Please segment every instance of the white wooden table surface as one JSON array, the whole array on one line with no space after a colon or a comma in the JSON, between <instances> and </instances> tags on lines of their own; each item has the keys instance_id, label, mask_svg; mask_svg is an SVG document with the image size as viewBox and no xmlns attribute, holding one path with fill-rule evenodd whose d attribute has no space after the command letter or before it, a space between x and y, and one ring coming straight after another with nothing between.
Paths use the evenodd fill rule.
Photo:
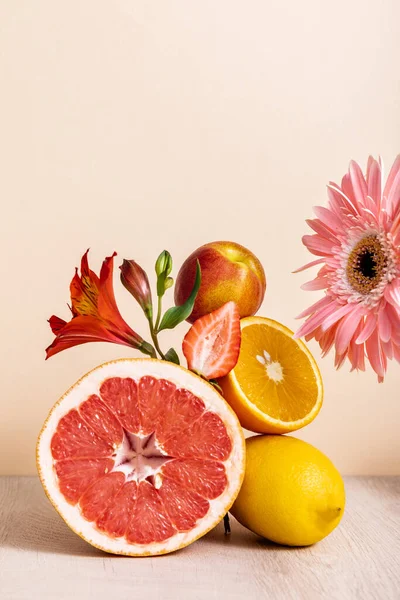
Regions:
<instances>
[{"instance_id":1,"label":"white wooden table surface","mask_svg":"<svg viewBox=\"0 0 400 600\"><path fill-rule=\"evenodd\" d=\"M345 515L339 528L323 541L313 547L298 549L280 547L259 538L232 520L232 535L224 537L222 524L202 539L185 549L170 555L152 558L130 558L107 555L93 548L70 531L48 502L36 477L1 477L0 483L0 600L52 600L123 599L164 600L278 598L282 600L346 599L400 600L400 478L346 478L347 504Z\"/></svg>"}]
</instances>

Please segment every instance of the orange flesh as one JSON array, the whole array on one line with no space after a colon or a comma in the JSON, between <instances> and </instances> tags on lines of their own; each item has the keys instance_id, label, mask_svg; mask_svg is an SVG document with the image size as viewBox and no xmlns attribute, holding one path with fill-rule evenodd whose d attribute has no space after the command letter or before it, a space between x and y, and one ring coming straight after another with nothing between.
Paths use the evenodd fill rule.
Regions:
<instances>
[{"instance_id":1,"label":"orange flesh","mask_svg":"<svg viewBox=\"0 0 400 600\"><path fill-rule=\"evenodd\" d=\"M143 544L165 541L179 532L188 531L209 511L209 501L221 495L228 484L223 463L232 452L232 443L222 420L215 412L205 410L204 402L187 390L178 388L167 380L145 376L138 381L128 378L112 377L103 382L99 395L92 395L61 418L51 441L51 453L60 491L69 503L79 506L82 517L92 522L97 529L111 537L124 537L128 543Z\"/></svg>"},{"instance_id":2,"label":"orange flesh","mask_svg":"<svg viewBox=\"0 0 400 600\"><path fill-rule=\"evenodd\" d=\"M318 396L318 386L315 374L308 357L291 337L283 335L280 331L266 325L255 324L242 328L242 339L239 360L235 368L235 375L240 387L247 398L263 412L275 419L285 422L295 421L301 419L310 413ZM270 358L263 363L256 357L265 358L264 351ZM268 375L268 369L276 376L275 380ZM280 382L280 372L282 378Z\"/></svg>"}]
</instances>

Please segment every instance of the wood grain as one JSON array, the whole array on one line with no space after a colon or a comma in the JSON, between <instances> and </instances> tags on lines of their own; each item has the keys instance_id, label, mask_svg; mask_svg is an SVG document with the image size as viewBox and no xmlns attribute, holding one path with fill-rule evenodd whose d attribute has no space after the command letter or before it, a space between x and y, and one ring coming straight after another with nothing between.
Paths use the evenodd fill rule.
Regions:
<instances>
[{"instance_id":1,"label":"wood grain","mask_svg":"<svg viewBox=\"0 0 400 600\"><path fill-rule=\"evenodd\" d=\"M130 558L110 556L91 547L70 531L48 502L37 479L30 477L2 477L0 481L0 596L2 600L115 599L135 598L177 600L265 598L287 600L367 600L400 600L400 478L346 478L347 504L345 515L339 528L323 541L313 547L298 549L290 549L272 544L255 536L232 519L232 535L224 537L222 523L200 541L177 553L155 558Z\"/></svg>"}]
</instances>

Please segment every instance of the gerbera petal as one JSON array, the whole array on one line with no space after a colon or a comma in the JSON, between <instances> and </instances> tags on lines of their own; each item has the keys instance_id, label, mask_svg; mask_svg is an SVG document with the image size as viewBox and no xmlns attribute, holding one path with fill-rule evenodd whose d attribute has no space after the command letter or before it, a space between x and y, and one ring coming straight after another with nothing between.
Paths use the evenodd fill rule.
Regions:
<instances>
[{"instance_id":1,"label":"gerbera petal","mask_svg":"<svg viewBox=\"0 0 400 600\"><path fill-rule=\"evenodd\" d=\"M338 240L332 231L327 227L318 219L307 219L306 222L309 226L313 230L322 237L337 244Z\"/></svg>"},{"instance_id":2,"label":"gerbera petal","mask_svg":"<svg viewBox=\"0 0 400 600\"><path fill-rule=\"evenodd\" d=\"M338 232L342 232L342 221L338 218L334 212L327 208L320 206L314 206L313 210L320 221L322 221L327 227L333 231Z\"/></svg>"},{"instance_id":3,"label":"gerbera petal","mask_svg":"<svg viewBox=\"0 0 400 600\"><path fill-rule=\"evenodd\" d=\"M392 327L387 311L383 307L378 314L378 321L379 335L380 339L384 342L388 342L390 340Z\"/></svg>"},{"instance_id":4,"label":"gerbera petal","mask_svg":"<svg viewBox=\"0 0 400 600\"><path fill-rule=\"evenodd\" d=\"M336 332L335 343L336 351L338 354L342 354L346 352L352 339L354 334L357 329L360 322L365 312L361 306L352 311L345 317L340 321Z\"/></svg>"},{"instance_id":5,"label":"gerbera petal","mask_svg":"<svg viewBox=\"0 0 400 600\"><path fill-rule=\"evenodd\" d=\"M361 331L362 327L362 323L359 323L358 327L356 331L350 344L349 355L350 360L352 364L352 370L358 370L365 371L365 358L364 345L357 345L355 342L356 337L358 336Z\"/></svg>"},{"instance_id":6,"label":"gerbera petal","mask_svg":"<svg viewBox=\"0 0 400 600\"><path fill-rule=\"evenodd\" d=\"M337 329L337 325L335 325L328 330L328 331L321 333L319 341L320 346L322 350L322 356L325 357L334 345L335 338Z\"/></svg>"},{"instance_id":7,"label":"gerbera petal","mask_svg":"<svg viewBox=\"0 0 400 600\"><path fill-rule=\"evenodd\" d=\"M325 289L329 286L329 282L327 278L325 277L318 277L314 279L301 285L301 289L305 291L315 291Z\"/></svg>"},{"instance_id":8,"label":"gerbera petal","mask_svg":"<svg viewBox=\"0 0 400 600\"><path fill-rule=\"evenodd\" d=\"M394 181L396 177L400 171L400 153L396 158L392 166L390 171L384 188L383 195L387 198L390 192Z\"/></svg>"},{"instance_id":9,"label":"gerbera petal","mask_svg":"<svg viewBox=\"0 0 400 600\"><path fill-rule=\"evenodd\" d=\"M312 305L297 316L296 319L300 319L306 317L323 308L331 303L332 303L332 298L329 296L324 296L324 297Z\"/></svg>"},{"instance_id":10,"label":"gerbera petal","mask_svg":"<svg viewBox=\"0 0 400 600\"><path fill-rule=\"evenodd\" d=\"M396 361L400 363L400 346L393 346L393 357L394 357Z\"/></svg>"},{"instance_id":11,"label":"gerbera petal","mask_svg":"<svg viewBox=\"0 0 400 600\"><path fill-rule=\"evenodd\" d=\"M366 341L372 334L377 326L377 319L375 314L369 313L366 317L364 326L361 332L358 336L356 340L356 344L364 344Z\"/></svg>"},{"instance_id":12,"label":"gerbera petal","mask_svg":"<svg viewBox=\"0 0 400 600\"><path fill-rule=\"evenodd\" d=\"M343 190L331 183L327 187L328 198L329 198L331 205L334 209L339 218L344 216L343 215L342 209L345 208L347 212L355 217L358 213L355 203L352 202L343 191Z\"/></svg>"},{"instance_id":13,"label":"gerbera petal","mask_svg":"<svg viewBox=\"0 0 400 600\"><path fill-rule=\"evenodd\" d=\"M335 358L335 366L338 371L343 365L346 359L347 355L347 353L341 354L336 353Z\"/></svg>"},{"instance_id":14,"label":"gerbera petal","mask_svg":"<svg viewBox=\"0 0 400 600\"><path fill-rule=\"evenodd\" d=\"M328 317L334 311L336 306L338 306L337 302L333 302L307 319L305 322L294 335L294 338L298 338L306 336L318 328Z\"/></svg>"},{"instance_id":15,"label":"gerbera petal","mask_svg":"<svg viewBox=\"0 0 400 600\"><path fill-rule=\"evenodd\" d=\"M331 241L327 240L316 234L317 235L303 235L302 240L303 244L307 247L310 252L318 256L329 256L332 252L332 248L335 244Z\"/></svg>"},{"instance_id":16,"label":"gerbera petal","mask_svg":"<svg viewBox=\"0 0 400 600\"><path fill-rule=\"evenodd\" d=\"M386 208L389 216L393 216L397 212L400 202L400 171L398 171L396 176L390 189L389 193L387 197L387 203Z\"/></svg>"},{"instance_id":17,"label":"gerbera petal","mask_svg":"<svg viewBox=\"0 0 400 600\"><path fill-rule=\"evenodd\" d=\"M331 326L337 322L343 317L347 315L350 312L354 310L354 305L349 303L340 306L335 312L325 319L321 326L323 331L328 330Z\"/></svg>"},{"instance_id":18,"label":"gerbera petal","mask_svg":"<svg viewBox=\"0 0 400 600\"><path fill-rule=\"evenodd\" d=\"M322 263L325 262L325 258L321 258L316 260L315 260L293 271L293 274L301 272L307 269Z\"/></svg>"},{"instance_id":19,"label":"gerbera petal","mask_svg":"<svg viewBox=\"0 0 400 600\"><path fill-rule=\"evenodd\" d=\"M361 169L359 165L353 159L349 166L349 174L354 192L355 199L358 205L358 208L362 206L367 195L368 191L367 184L364 177Z\"/></svg>"},{"instance_id":20,"label":"gerbera petal","mask_svg":"<svg viewBox=\"0 0 400 600\"><path fill-rule=\"evenodd\" d=\"M372 367L376 373L379 377L383 378L385 374L385 360L382 351L379 338L377 329L375 329L371 336L370 336L366 342L366 347L367 355Z\"/></svg>"},{"instance_id":21,"label":"gerbera petal","mask_svg":"<svg viewBox=\"0 0 400 600\"><path fill-rule=\"evenodd\" d=\"M379 208L381 197L381 172L380 167L378 162L371 157L369 160L367 174L368 196L372 198Z\"/></svg>"},{"instance_id":22,"label":"gerbera petal","mask_svg":"<svg viewBox=\"0 0 400 600\"><path fill-rule=\"evenodd\" d=\"M395 307L400 307L400 280L394 280L386 286L384 293L384 297L386 301Z\"/></svg>"},{"instance_id":23,"label":"gerbera petal","mask_svg":"<svg viewBox=\"0 0 400 600\"><path fill-rule=\"evenodd\" d=\"M389 340L386 342L381 341L381 343L382 349L387 358L390 360L393 358L393 345L391 340Z\"/></svg>"}]
</instances>

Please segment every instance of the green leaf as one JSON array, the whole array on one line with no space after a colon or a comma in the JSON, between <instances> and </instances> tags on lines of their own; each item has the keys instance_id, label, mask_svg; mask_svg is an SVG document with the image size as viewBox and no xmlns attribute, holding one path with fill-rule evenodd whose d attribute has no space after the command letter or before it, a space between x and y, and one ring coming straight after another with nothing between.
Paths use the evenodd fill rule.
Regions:
<instances>
[{"instance_id":1,"label":"green leaf","mask_svg":"<svg viewBox=\"0 0 400 600\"><path fill-rule=\"evenodd\" d=\"M166 329L172 329L189 317L193 310L194 305L201 283L201 270L199 261L197 259L196 269L196 273L194 285L190 295L183 305L172 307L166 311L161 321L158 331Z\"/></svg>"},{"instance_id":2,"label":"green leaf","mask_svg":"<svg viewBox=\"0 0 400 600\"><path fill-rule=\"evenodd\" d=\"M178 365L180 365L180 361L178 355L175 350L174 348L170 348L165 355L165 360L174 363Z\"/></svg>"},{"instance_id":3,"label":"green leaf","mask_svg":"<svg viewBox=\"0 0 400 600\"><path fill-rule=\"evenodd\" d=\"M157 276L157 293L158 297L162 297L167 289L173 284L173 279L171 282L168 280L172 279L168 277L172 270L172 257L168 251L164 250L158 257L155 265L155 269Z\"/></svg>"}]
</instances>

